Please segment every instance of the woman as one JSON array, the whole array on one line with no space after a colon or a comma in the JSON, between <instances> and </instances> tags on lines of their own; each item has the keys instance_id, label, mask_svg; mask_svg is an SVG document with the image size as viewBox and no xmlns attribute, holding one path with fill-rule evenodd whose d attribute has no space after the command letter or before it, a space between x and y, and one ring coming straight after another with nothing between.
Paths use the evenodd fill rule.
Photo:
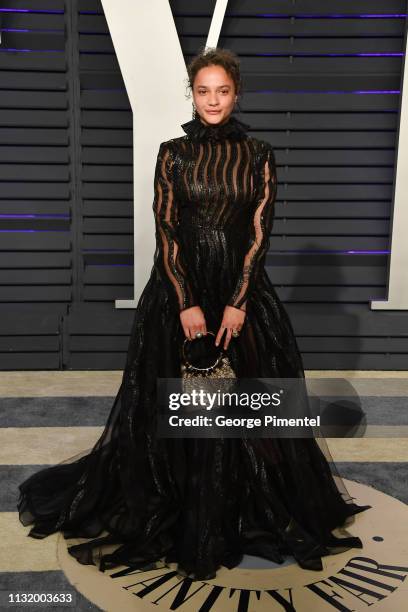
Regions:
<instances>
[{"instance_id":1,"label":"woman","mask_svg":"<svg viewBox=\"0 0 408 612\"><path fill-rule=\"evenodd\" d=\"M285 554L292 554L303 569L322 570L321 556L363 546L359 537L336 538L331 532L368 507L353 504L339 475L329 469L327 446L324 454L314 438L282 439L168 439L155 435L156 377L180 377L180 344L216 330L215 344L227 352L238 377L305 377L302 362L290 321L264 268L272 225L277 185L275 158L270 144L247 135L248 126L231 115L241 88L238 58L229 50L215 49L200 53L189 65L189 79L195 105L195 117L182 126L186 135L160 144L155 174L153 211L155 216L157 245L151 274L137 305L122 382L102 435L93 448L62 463L37 472L20 485L19 514L23 525L34 524L28 535L40 539L60 529L66 538L80 537L88 540L67 550L82 564L97 564L100 570L121 565L142 568L161 561L178 563L178 571L195 579L211 579L221 565L234 568L247 552L282 564Z\"/></svg>"}]
</instances>

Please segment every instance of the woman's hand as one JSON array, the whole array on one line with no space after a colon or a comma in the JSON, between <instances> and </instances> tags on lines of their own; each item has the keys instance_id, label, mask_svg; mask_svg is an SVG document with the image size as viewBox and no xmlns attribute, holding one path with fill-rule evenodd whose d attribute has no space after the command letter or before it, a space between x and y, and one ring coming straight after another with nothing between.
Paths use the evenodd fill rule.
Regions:
<instances>
[{"instance_id":1,"label":"woman's hand","mask_svg":"<svg viewBox=\"0 0 408 612\"><path fill-rule=\"evenodd\" d=\"M218 346L226 329L227 332L224 343L224 349L227 349L232 336L232 331L236 330L240 332L244 322L246 314L244 310L227 305L224 309L223 317L221 325L215 340L215 345Z\"/></svg>"},{"instance_id":2,"label":"woman's hand","mask_svg":"<svg viewBox=\"0 0 408 612\"><path fill-rule=\"evenodd\" d=\"M180 318L184 333L187 338L191 340L195 339L196 332L202 332L205 336L207 333L206 322L204 314L200 306L193 306L180 312Z\"/></svg>"}]
</instances>

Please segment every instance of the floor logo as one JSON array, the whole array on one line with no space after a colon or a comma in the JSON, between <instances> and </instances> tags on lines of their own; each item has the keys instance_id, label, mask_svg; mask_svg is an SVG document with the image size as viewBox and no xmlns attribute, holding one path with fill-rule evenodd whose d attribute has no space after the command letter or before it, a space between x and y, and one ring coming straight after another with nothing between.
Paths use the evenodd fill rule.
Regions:
<instances>
[{"instance_id":1,"label":"floor logo","mask_svg":"<svg viewBox=\"0 0 408 612\"><path fill-rule=\"evenodd\" d=\"M179 574L174 564L144 571L117 568L101 573L95 566L82 566L67 553L67 546L80 540L66 540L60 535L58 547L58 556L61 566L71 583L86 597L104 610L113 612L182 610L186 612L278 612L318 612L323 611L357 612L369 609L373 612L405 612L408 598L408 537L406 533L408 506L376 489L345 479L346 486L357 503L370 504L372 508L356 516L348 531L362 539L365 548L323 557L323 571L317 572L301 569L295 561L282 565L268 564L265 560L259 561L259 570L240 566L231 570L223 567L212 581L193 581ZM334 534L341 535L340 529Z\"/></svg>"}]
</instances>

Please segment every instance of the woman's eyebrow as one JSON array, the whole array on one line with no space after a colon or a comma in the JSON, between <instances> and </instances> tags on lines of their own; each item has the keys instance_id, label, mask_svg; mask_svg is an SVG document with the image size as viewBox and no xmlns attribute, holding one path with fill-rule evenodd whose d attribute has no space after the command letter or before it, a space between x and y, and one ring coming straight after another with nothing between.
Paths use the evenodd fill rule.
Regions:
<instances>
[{"instance_id":1,"label":"woman's eyebrow","mask_svg":"<svg viewBox=\"0 0 408 612\"><path fill-rule=\"evenodd\" d=\"M224 85L216 86L219 88L223 87L230 88L230 85L226 84ZM198 87L206 88L208 87L204 85L199 85Z\"/></svg>"}]
</instances>

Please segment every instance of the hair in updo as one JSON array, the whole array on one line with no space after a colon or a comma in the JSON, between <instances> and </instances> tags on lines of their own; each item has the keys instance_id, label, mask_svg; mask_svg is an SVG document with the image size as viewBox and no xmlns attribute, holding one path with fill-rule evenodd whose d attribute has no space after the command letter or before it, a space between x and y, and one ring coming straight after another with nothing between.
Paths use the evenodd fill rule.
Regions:
<instances>
[{"instance_id":1,"label":"hair in updo","mask_svg":"<svg viewBox=\"0 0 408 612\"><path fill-rule=\"evenodd\" d=\"M242 91L242 80L240 72L240 64L238 56L233 51L222 48L205 48L205 46L200 49L198 54L191 60L187 67L188 75L188 87L191 94L196 76L199 70L207 66L215 65L223 67L234 83L235 87L235 94L240 95Z\"/></svg>"}]
</instances>

